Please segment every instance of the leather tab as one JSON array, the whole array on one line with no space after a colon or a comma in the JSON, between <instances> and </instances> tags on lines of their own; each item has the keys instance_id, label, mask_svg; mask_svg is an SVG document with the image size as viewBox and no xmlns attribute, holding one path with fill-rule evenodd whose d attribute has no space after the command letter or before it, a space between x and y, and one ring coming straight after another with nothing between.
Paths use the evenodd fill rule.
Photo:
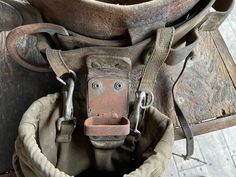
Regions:
<instances>
[{"instance_id":1,"label":"leather tab","mask_svg":"<svg viewBox=\"0 0 236 177\"><path fill-rule=\"evenodd\" d=\"M67 123L62 123L61 126L61 128L57 135L56 142L61 143L67 143L71 142L72 136L74 129L75 128L74 123L73 123L65 122Z\"/></svg>"},{"instance_id":2,"label":"leather tab","mask_svg":"<svg viewBox=\"0 0 236 177\"><path fill-rule=\"evenodd\" d=\"M206 16L203 20L201 25L199 29L203 31L212 31L218 29L219 27L223 22L229 14L233 8L234 4L235 4L234 0L216 0L216 2L212 5L213 9L215 9L215 12L211 12L208 14Z\"/></svg>"}]
</instances>

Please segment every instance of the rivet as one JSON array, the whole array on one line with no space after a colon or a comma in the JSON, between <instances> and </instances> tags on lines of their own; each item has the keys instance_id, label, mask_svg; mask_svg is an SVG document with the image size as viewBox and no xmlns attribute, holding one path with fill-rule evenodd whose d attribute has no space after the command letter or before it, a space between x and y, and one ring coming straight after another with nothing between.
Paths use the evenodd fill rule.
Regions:
<instances>
[{"instance_id":1,"label":"rivet","mask_svg":"<svg viewBox=\"0 0 236 177\"><path fill-rule=\"evenodd\" d=\"M123 83L119 81L117 81L116 83L115 81L114 88L117 90L121 90L123 87Z\"/></svg>"},{"instance_id":2,"label":"rivet","mask_svg":"<svg viewBox=\"0 0 236 177\"><path fill-rule=\"evenodd\" d=\"M96 81L92 83L92 88L95 89L100 89L102 86L101 82Z\"/></svg>"}]
</instances>

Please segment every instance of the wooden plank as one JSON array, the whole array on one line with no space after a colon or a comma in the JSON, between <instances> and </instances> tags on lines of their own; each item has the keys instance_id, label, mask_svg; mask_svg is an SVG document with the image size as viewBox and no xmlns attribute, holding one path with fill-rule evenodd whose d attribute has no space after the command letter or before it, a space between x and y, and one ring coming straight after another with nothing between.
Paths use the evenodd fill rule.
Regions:
<instances>
[{"instance_id":1,"label":"wooden plank","mask_svg":"<svg viewBox=\"0 0 236 177\"><path fill-rule=\"evenodd\" d=\"M221 131L216 131L218 132L214 132L196 137L196 139L198 142L203 156L208 165L207 169L208 167L209 176L235 177L236 173L236 169L232 160L228 149L222 133Z\"/></svg>"},{"instance_id":2,"label":"wooden plank","mask_svg":"<svg viewBox=\"0 0 236 177\"><path fill-rule=\"evenodd\" d=\"M197 124L205 120L207 120L213 117L219 117L232 114L236 112L236 90L224 63L222 57L230 57L232 62L232 57L227 54L227 48L223 42L221 36L213 40L210 32L201 32L202 39L195 50L195 54L192 60L188 61L187 65L183 74L176 86L175 93L176 101L189 122L193 124ZM179 63L178 65L172 66L164 65L158 75L157 82L154 94L156 99L155 104L159 110L171 118L175 127L179 126L176 114L173 108L173 103L171 89L175 80L183 67L183 63ZM220 56L219 50L223 51L224 55ZM217 49L216 44L220 45ZM217 35L221 35L218 32Z\"/></svg>"},{"instance_id":3,"label":"wooden plank","mask_svg":"<svg viewBox=\"0 0 236 177\"><path fill-rule=\"evenodd\" d=\"M235 23L235 20L233 23L229 18L227 19L226 19L219 29L220 32L222 36L223 37L227 47L230 53L233 58L235 63L236 63L236 48L235 50L236 42L236 30L235 32L231 25Z\"/></svg>"},{"instance_id":4,"label":"wooden plank","mask_svg":"<svg viewBox=\"0 0 236 177\"><path fill-rule=\"evenodd\" d=\"M213 38L216 48L217 46L218 51L221 56L221 58L228 72L229 76L233 83L235 88L236 88L236 64L233 59L231 55L228 50L225 49L225 45L226 45L223 38L222 37L219 33L219 31L213 31L215 32L211 32L212 40ZM235 36L235 41L236 41L236 37ZM235 44L234 46L236 46L236 43Z\"/></svg>"},{"instance_id":5,"label":"wooden plank","mask_svg":"<svg viewBox=\"0 0 236 177\"><path fill-rule=\"evenodd\" d=\"M215 131L229 127L235 126L236 124L236 115L231 115L233 116L229 116L221 118L220 118L206 122L197 124L193 124L191 127L192 131L195 136L208 133L214 131ZM181 128L176 128L175 131L175 138L176 140L183 139L184 137Z\"/></svg>"}]
</instances>

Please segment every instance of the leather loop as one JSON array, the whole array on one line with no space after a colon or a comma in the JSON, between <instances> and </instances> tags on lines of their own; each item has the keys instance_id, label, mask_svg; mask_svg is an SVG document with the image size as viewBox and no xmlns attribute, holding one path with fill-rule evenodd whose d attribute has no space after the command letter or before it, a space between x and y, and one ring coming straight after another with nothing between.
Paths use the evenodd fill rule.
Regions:
<instances>
[{"instance_id":1,"label":"leather loop","mask_svg":"<svg viewBox=\"0 0 236 177\"><path fill-rule=\"evenodd\" d=\"M200 28L200 30L205 31L212 31L218 29L218 28L226 18L229 14L233 8L234 4L235 4L234 0L216 0L212 7L215 11L213 12L208 13L205 17L201 23Z\"/></svg>"},{"instance_id":2,"label":"leather loop","mask_svg":"<svg viewBox=\"0 0 236 177\"><path fill-rule=\"evenodd\" d=\"M165 62L168 65L175 65L179 63L185 59L193 50L196 46L198 42L200 37L197 28L195 28L187 34L183 40L181 40L181 44L184 44L184 47L180 47L174 48L173 46L170 50L169 56L168 57Z\"/></svg>"},{"instance_id":3,"label":"leather loop","mask_svg":"<svg viewBox=\"0 0 236 177\"><path fill-rule=\"evenodd\" d=\"M63 123L61 124L61 128L57 135L56 142L61 143L67 143L71 142L72 136L73 130L74 132L75 127L73 123L73 122L71 123Z\"/></svg>"},{"instance_id":4,"label":"leather loop","mask_svg":"<svg viewBox=\"0 0 236 177\"><path fill-rule=\"evenodd\" d=\"M56 76L60 78L63 74L70 73L70 69L69 68L66 64L62 56L61 57L61 52L60 50L46 49L46 53L47 59L52 69L56 75Z\"/></svg>"}]
</instances>

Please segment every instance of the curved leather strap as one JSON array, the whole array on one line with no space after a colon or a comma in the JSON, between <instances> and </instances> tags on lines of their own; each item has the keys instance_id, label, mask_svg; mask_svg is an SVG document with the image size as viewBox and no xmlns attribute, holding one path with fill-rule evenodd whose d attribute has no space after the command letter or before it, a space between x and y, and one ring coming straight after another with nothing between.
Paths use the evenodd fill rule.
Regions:
<instances>
[{"instance_id":1,"label":"curved leather strap","mask_svg":"<svg viewBox=\"0 0 236 177\"><path fill-rule=\"evenodd\" d=\"M189 58L188 56L185 60L185 61L184 65L178 77L175 81L172 87L172 92L174 107L176 114L178 118L178 120L180 124L184 135L186 139L186 155L183 155L184 159L187 160L193 155L194 151L194 137L191 129L188 122L185 117L183 113L176 102L174 91L175 87L183 73L186 66L187 62Z\"/></svg>"},{"instance_id":2,"label":"curved leather strap","mask_svg":"<svg viewBox=\"0 0 236 177\"><path fill-rule=\"evenodd\" d=\"M204 30L213 29L217 28L219 25L232 9L235 0L210 0L207 3L204 1L206 5L199 13L190 19L187 19L186 22L179 27L177 27L173 43L174 44L181 39L196 26L201 26L200 28ZM90 48L85 47L77 50L79 58L77 62L72 62L73 64L77 63L80 67L82 63L82 58L86 55L96 52L101 53L107 53L106 50L109 52L115 52L115 54L123 53L127 53L130 57L137 61L137 58L141 56L143 49L149 45L153 39L151 37L141 42L129 47L122 47L124 49L106 47L102 48L98 47ZM49 71L49 69L44 67L40 68L40 66L32 67L33 65L25 61L17 52L15 43L17 39L23 35L23 34L19 33L20 28L24 28L24 25L15 29L9 33L7 40L7 48L9 52L10 57L16 60L20 64L25 67L32 70L42 72ZM182 53L172 49L170 53L170 61L167 57L166 64L175 64L179 61L182 61L187 56L185 55L182 56ZM126 40L116 41L118 40L104 42L104 40L96 40L95 45L100 43L105 45L116 46L120 45L125 46L122 44L129 45ZM83 36L83 41L88 40L88 44L87 42L81 43L85 46L90 46L94 41L87 38ZM216 10L222 10L211 13L208 12L211 6L215 7ZM74 52L68 53L66 51L64 55L62 52L62 56L65 55L70 59ZM80 42L81 36L80 36L79 40L73 37L73 41L75 41ZM189 46L188 49L189 50L196 45L193 41L193 45ZM31 28L32 27L36 26L41 24L32 24ZM65 47L69 44L64 41L64 45ZM31 33L24 31L24 34L31 34ZM213 19L220 20L217 22ZM172 52L177 54L174 55L173 56ZM115 51L118 50L118 52Z\"/></svg>"},{"instance_id":3,"label":"curved leather strap","mask_svg":"<svg viewBox=\"0 0 236 177\"><path fill-rule=\"evenodd\" d=\"M6 47L10 56L10 58L14 59L15 61L24 67L31 70L39 72L49 72L51 69L47 66L41 66L33 64L30 63L25 60L18 52L16 43L19 38L24 36L25 35L29 34L46 33L50 34L52 36L56 34L54 33L59 33L63 35L68 35L68 33L66 29L64 27L53 24L47 23L41 23L37 24L31 24L18 27L11 31L8 35L6 41Z\"/></svg>"},{"instance_id":4,"label":"curved leather strap","mask_svg":"<svg viewBox=\"0 0 236 177\"><path fill-rule=\"evenodd\" d=\"M171 28L162 28L157 30L155 45L153 49L152 53L149 58L143 72L143 76L142 76L138 90L138 91L152 92L154 87L158 71L167 58L170 52L170 49L173 41L174 33L175 31L173 27Z\"/></svg>"},{"instance_id":5,"label":"curved leather strap","mask_svg":"<svg viewBox=\"0 0 236 177\"><path fill-rule=\"evenodd\" d=\"M226 18L229 14L233 8L235 1L233 0L216 0L212 7L216 11L208 13L205 17L200 24L200 30L206 31L210 31L218 29L218 28Z\"/></svg>"},{"instance_id":6,"label":"curved leather strap","mask_svg":"<svg viewBox=\"0 0 236 177\"><path fill-rule=\"evenodd\" d=\"M46 55L49 62L54 71L59 77L64 74L70 69L76 71L81 69L86 68L85 62L87 57L91 55L109 55L111 54L115 56L124 57L130 58L133 66L146 61L139 60L150 46L153 42L154 38L149 38L135 45L126 47L98 47L100 46L92 47L88 47L82 48L66 51L55 50L51 49L47 49ZM183 43L186 42L186 46L179 48L171 48L168 56L165 61L169 65L174 65L180 62L187 57L196 45L199 38L198 34L196 29L195 29L187 35L186 41L184 40Z\"/></svg>"}]
</instances>

